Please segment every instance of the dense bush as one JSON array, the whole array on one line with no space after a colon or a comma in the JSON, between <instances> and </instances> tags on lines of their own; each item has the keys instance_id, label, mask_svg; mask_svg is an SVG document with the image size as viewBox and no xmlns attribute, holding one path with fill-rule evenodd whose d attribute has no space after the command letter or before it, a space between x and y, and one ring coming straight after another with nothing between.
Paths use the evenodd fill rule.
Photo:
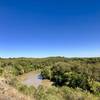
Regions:
<instances>
[{"instance_id":1,"label":"dense bush","mask_svg":"<svg viewBox=\"0 0 100 100\"><path fill-rule=\"evenodd\" d=\"M63 87L57 87L53 86L49 88L41 86L40 86L36 92L35 95L36 100L99 100L99 97L97 97L89 93L90 92L82 91L81 89L77 88L78 89L73 89L65 86Z\"/></svg>"},{"instance_id":2,"label":"dense bush","mask_svg":"<svg viewBox=\"0 0 100 100\"><path fill-rule=\"evenodd\" d=\"M66 62L57 62L50 67L46 67L43 69L41 74L44 78L52 80L55 84L55 85L64 86L68 86L73 88L77 88L78 87L84 89L82 90L87 90L91 92L92 93L96 94L100 94L99 91L100 93L99 88L100 88L98 85L97 87L95 86L96 80L99 84L100 76L100 68L99 66L100 64L94 60L95 61L88 59L83 59L83 61L79 60L71 59L68 61ZM74 61L69 61L71 60L72 60ZM94 87L95 89L92 88Z\"/></svg>"},{"instance_id":3,"label":"dense bush","mask_svg":"<svg viewBox=\"0 0 100 100\"><path fill-rule=\"evenodd\" d=\"M13 86L20 91L27 95L33 96L34 94L36 98L38 100L90 100L99 100L97 96L96 98L94 95L98 96L100 96L100 58L73 58L55 57L50 57L48 58L12 58L6 59L0 58L0 75L5 77L10 80L12 80L8 83ZM39 89L35 90L34 87L28 87L24 85L23 85L14 78L15 77L22 74L27 73L31 71L35 71L36 70L41 70L41 75L42 75L44 79L48 79L51 81L53 81L55 86L53 86L49 88L43 87L39 87ZM77 89L78 87L78 91ZM91 94L95 94L93 95Z\"/></svg>"}]
</instances>

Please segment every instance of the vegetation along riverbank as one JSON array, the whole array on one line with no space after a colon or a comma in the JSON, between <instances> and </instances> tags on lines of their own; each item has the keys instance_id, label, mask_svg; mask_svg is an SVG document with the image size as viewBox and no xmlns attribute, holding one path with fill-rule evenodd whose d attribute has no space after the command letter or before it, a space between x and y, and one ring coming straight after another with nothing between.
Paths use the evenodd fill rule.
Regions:
<instances>
[{"instance_id":1,"label":"vegetation along riverbank","mask_svg":"<svg viewBox=\"0 0 100 100\"><path fill-rule=\"evenodd\" d=\"M17 91L22 95L24 95L24 96L23 100L25 100L26 96L27 96L29 100L90 100L100 100L100 58L73 58L55 57L50 57L46 58L10 58L8 59L0 58L0 76L2 80L2 78L5 80L5 84L10 87ZM1 92L0 92L0 95L5 95ZM0 89L0 91L4 91L1 89Z\"/></svg>"}]
</instances>

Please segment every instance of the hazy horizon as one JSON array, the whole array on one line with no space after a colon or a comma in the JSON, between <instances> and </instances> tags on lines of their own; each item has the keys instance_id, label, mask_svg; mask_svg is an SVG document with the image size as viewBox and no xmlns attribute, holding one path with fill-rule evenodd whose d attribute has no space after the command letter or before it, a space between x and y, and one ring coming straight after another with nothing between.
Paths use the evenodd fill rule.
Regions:
<instances>
[{"instance_id":1,"label":"hazy horizon","mask_svg":"<svg viewBox=\"0 0 100 100\"><path fill-rule=\"evenodd\" d=\"M48 58L52 57L50 58L54 57L58 57L71 58L100 58L100 56L68 56L70 57L66 56L41 56L43 57L36 56L38 57L34 56L36 57L32 56L11 56L13 57L9 56L9 57L0 56L0 58Z\"/></svg>"}]
</instances>

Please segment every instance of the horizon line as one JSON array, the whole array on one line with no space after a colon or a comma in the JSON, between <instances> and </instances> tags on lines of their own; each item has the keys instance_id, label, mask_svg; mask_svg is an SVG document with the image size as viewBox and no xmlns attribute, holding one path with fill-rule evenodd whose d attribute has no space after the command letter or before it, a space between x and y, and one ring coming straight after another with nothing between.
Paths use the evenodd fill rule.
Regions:
<instances>
[{"instance_id":1,"label":"horizon line","mask_svg":"<svg viewBox=\"0 0 100 100\"><path fill-rule=\"evenodd\" d=\"M48 56L40 57L36 57L30 56L32 57L25 56L21 56L15 57L17 56L9 57L4 57L0 56L1 60L3 58L55 58L59 57L64 58L100 58L100 56L69 56L71 57L67 56Z\"/></svg>"}]
</instances>

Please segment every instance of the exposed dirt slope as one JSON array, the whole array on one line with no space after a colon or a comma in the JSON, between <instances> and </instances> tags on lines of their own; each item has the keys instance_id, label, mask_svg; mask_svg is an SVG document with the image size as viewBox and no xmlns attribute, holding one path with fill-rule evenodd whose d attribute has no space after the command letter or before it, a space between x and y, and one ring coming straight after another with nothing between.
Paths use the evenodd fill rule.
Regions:
<instances>
[{"instance_id":1,"label":"exposed dirt slope","mask_svg":"<svg viewBox=\"0 0 100 100\"><path fill-rule=\"evenodd\" d=\"M31 100L29 97L27 97L24 95L18 92L17 90L10 86L6 84L6 80L4 78L0 78L0 100ZM33 100L35 99L31 99Z\"/></svg>"}]
</instances>

